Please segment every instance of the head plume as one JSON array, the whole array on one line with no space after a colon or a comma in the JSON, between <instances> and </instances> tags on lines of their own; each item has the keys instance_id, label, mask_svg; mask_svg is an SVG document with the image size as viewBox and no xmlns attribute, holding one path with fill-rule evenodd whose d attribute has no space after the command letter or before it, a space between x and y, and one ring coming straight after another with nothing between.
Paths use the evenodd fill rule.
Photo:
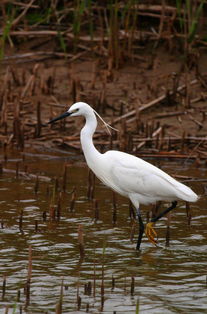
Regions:
<instances>
[{"instance_id":1,"label":"head plume","mask_svg":"<svg viewBox=\"0 0 207 314\"><path fill-rule=\"evenodd\" d=\"M94 112L97 116L102 122L106 128L109 134L112 135L111 132L111 130L109 129L111 129L118 132L119 131L115 128L114 128L103 120L103 118L93 109Z\"/></svg>"}]
</instances>

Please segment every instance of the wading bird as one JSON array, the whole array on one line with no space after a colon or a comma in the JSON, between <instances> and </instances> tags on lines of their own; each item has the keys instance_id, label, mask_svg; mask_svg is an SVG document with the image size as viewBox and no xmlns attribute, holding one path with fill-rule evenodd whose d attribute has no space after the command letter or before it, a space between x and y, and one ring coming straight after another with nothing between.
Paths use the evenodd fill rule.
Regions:
<instances>
[{"instance_id":1,"label":"wading bird","mask_svg":"<svg viewBox=\"0 0 207 314\"><path fill-rule=\"evenodd\" d=\"M140 204L151 204L162 200L171 202L171 206L163 211L157 216L151 219L151 221L146 225L145 232L148 238L155 245L157 242L155 238L157 234L153 227L154 223L166 214L176 207L178 199L189 202L196 202L198 197L190 188L176 180L163 171L149 163L135 156L123 152L112 150L106 152L102 154L95 147L93 143L93 135L97 126L96 114L108 128L109 126L99 115L94 109L84 102L77 102L70 107L67 112L64 113L48 122L49 124L70 116L83 116L86 121L85 125L82 129L80 138L83 151L86 161L89 167L102 182L118 193L130 199L136 210L139 223L139 233L136 247L139 251L144 231L144 226L141 215L140 208Z\"/></svg>"}]
</instances>

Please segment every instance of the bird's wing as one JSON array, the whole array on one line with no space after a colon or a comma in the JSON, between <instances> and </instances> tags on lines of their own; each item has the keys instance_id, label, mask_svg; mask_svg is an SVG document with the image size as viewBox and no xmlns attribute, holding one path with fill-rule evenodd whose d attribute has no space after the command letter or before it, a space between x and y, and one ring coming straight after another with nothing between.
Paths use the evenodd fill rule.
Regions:
<instances>
[{"instance_id":1,"label":"bird's wing","mask_svg":"<svg viewBox=\"0 0 207 314\"><path fill-rule=\"evenodd\" d=\"M164 172L158 168L147 162L139 158L126 154L121 154L118 159L118 154L116 157L111 168L111 176L113 183L121 189L125 193L135 193L150 197L152 196L157 199L170 199L177 196L176 192L181 184L177 181Z\"/></svg>"}]
</instances>

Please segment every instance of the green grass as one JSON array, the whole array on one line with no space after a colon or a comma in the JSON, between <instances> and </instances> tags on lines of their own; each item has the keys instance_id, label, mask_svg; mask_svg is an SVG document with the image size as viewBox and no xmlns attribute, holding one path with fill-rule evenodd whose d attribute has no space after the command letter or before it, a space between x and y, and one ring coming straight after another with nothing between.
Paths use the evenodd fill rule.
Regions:
<instances>
[{"instance_id":1,"label":"green grass","mask_svg":"<svg viewBox=\"0 0 207 314\"><path fill-rule=\"evenodd\" d=\"M139 299L138 297L136 304L136 309L135 314L139 314Z\"/></svg>"},{"instance_id":2,"label":"green grass","mask_svg":"<svg viewBox=\"0 0 207 314\"><path fill-rule=\"evenodd\" d=\"M0 38L0 59L1 61L4 57L5 46L7 41L11 44L12 44L12 42L10 36L10 31L12 24L13 19L14 21L14 12L12 13L9 12L9 15L7 15L7 19L6 22L3 27L3 33L1 37Z\"/></svg>"},{"instance_id":3,"label":"green grass","mask_svg":"<svg viewBox=\"0 0 207 314\"><path fill-rule=\"evenodd\" d=\"M195 36L197 32L199 21L201 14L203 10L203 7L206 2L206 0L202 0L199 5L199 2L197 7L195 11L192 16L191 23L189 27L188 34L188 42L191 43L195 38ZM190 4L189 0L187 0L189 7L190 5Z\"/></svg>"},{"instance_id":4,"label":"green grass","mask_svg":"<svg viewBox=\"0 0 207 314\"><path fill-rule=\"evenodd\" d=\"M50 22L52 11L53 10L49 7L44 11L35 11L31 12L26 15L26 18L29 24L29 25L40 24L45 24L43 23L49 24Z\"/></svg>"},{"instance_id":5,"label":"green grass","mask_svg":"<svg viewBox=\"0 0 207 314\"><path fill-rule=\"evenodd\" d=\"M196 35L198 31L198 27L200 19L201 16L204 8L204 4L206 4L206 0L197 1L187 0L184 1L180 0L176 0L176 6L178 14L179 20L180 32L185 35L187 36L187 43L192 44L195 40Z\"/></svg>"}]
</instances>

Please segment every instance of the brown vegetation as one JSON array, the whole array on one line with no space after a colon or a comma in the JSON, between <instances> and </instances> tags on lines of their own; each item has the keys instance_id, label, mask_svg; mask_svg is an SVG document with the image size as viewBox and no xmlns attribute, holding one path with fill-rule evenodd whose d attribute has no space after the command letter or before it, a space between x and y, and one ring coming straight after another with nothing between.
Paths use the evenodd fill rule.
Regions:
<instances>
[{"instance_id":1,"label":"brown vegetation","mask_svg":"<svg viewBox=\"0 0 207 314\"><path fill-rule=\"evenodd\" d=\"M47 149L57 145L62 148L80 150L78 121L68 121L58 124L51 129L42 125L52 117L65 109L72 103L81 100L89 103L113 125L120 130L110 138L101 128L96 134L94 140L101 150L107 149L112 147L142 155L188 158L206 158L206 99L207 75L205 68L207 61L205 54L206 48L204 20L206 6L205 1L177 1L177 8L172 1L148 1L141 2L129 1L124 4L118 1L112 1L107 6L101 1L88 1L87 7L84 1L45 1L43 6L41 1L31 0L26 4L19 2L4 1L2 5L1 54L1 63L0 110L1 114L0 135L2 146L14 145L20 149L43 147Z\"/></svg>"}]
</instances>

